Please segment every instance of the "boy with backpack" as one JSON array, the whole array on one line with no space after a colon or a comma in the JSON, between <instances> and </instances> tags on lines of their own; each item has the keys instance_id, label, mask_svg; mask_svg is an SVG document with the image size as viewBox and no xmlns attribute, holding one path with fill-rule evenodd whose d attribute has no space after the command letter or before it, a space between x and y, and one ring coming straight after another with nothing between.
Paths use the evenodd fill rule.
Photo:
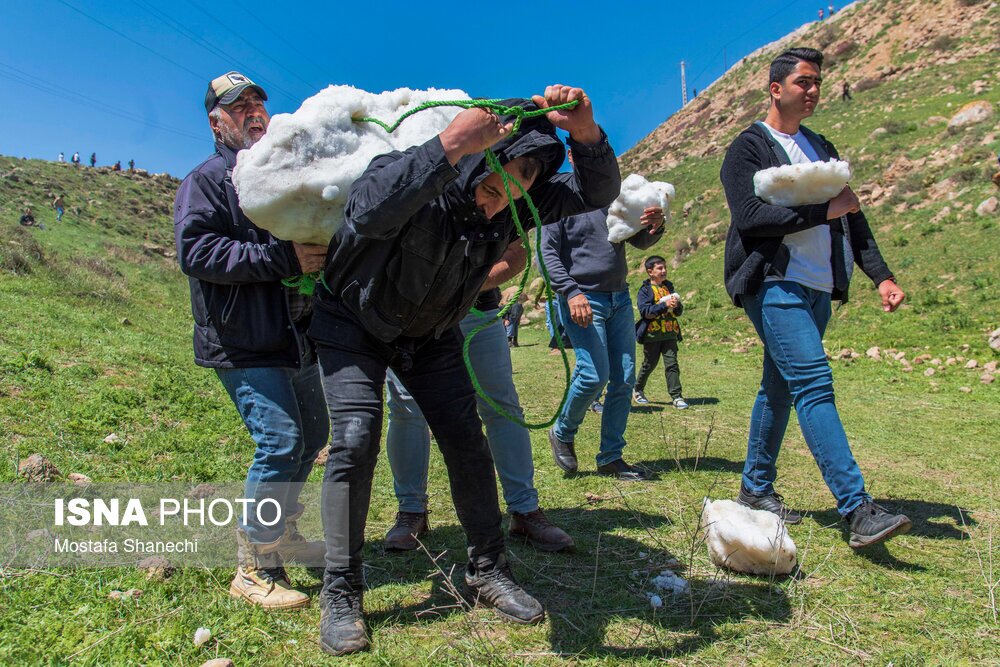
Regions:
<instances>
[{"instance_id":1,"label":"boy with backpack","mask_svg":"<svg viewBox=\"0 0 1000 667\"><path fill-rule=\"evenodd\" d=\"M683 313L683 306L671 282L666 279L666 265L663 257L652 255L645 260L644 266L649 277L638 290L637 303L640 317L636 324L636 339L643 347L643 361L632 396L636 403L644 405L650 403L644 393L645 385L662 356L668 391L675 409L685 409L689 407L682 395L679 366L677 361L678 343L683 339L677 317Z\"/></svg>"}]
</instances>

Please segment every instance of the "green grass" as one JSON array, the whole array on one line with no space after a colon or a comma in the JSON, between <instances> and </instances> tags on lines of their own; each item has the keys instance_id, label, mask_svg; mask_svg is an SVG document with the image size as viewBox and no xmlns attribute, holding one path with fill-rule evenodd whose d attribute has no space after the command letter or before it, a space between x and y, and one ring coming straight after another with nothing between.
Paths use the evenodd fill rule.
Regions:
<instances>
[{"instance_id":1,"label":"green grass","mask_svg":"<svg viewBox=\"0 0 1000 667\"><path fill-rule=\"evenodd\" d=\"M989 536L996 526L995 430L999 415L996 387L980 385L974 372L953 366L930 378L867 359L834 363L840 409L872 492L908 512L915 521L914 532L865 557L852 554L831 510L833 503L793 422L781 461L781 492L813 515L791 533L800 548L803 576L775 581L723 574L710 565L695 532L702 497L730 497L737 489L747 421L760 366L759 346L742 355L729 349L751 333L745 318L719 298L689 299L682 365L686 395L696 400L686 413L664 405L664 379L657 373L648 387L655 404L633 414L627 435L629 457L660 471L655 483L626 485L592 475L599 425L589 415L578 438L583 474L568 479L552 465L543 433L534 433L536 480L544 508L578 541L576 554L547 556L512 544L516 572L551 611L544 625L527 629L498 623L489 611L456 612L425 554L385 555L378 546L395 513L387 464L379 461L369 527L367 608L376 643L372 654L339 662L351 664L595 664L673 659L686 664L893 662L897 664L992 661L999 634L977 552L988 569L998 553ZM125 249L109 253L100 224L70 220L61 227L27 231L7 224L4 238L45 257L24 274L0 273L0 308L6 325L0 331L0 437L6 462L0 480L13 481L18 459L39 451L65 472L83 472L97 481L192 482L242 479L253 446L214 375L192 364L186 281L169 261ZM29 572L6 569L0 582L0 662L7 664L67 664L95 664L197 664L218 652L245 664L315 664L324 660L316 644L318 609L269 616L228 597L229 570L184 570L162 583L129 569ZM558 401L562 364L548 353L538 324L527 328L514 358L522 401L532 418L546 417ZM461 562L465 542L450 504L442 462L435 452L431 466L432 526L427 545L445 570ZM675 557L692 583L692 593L655 612L644 601L649 581ZM829 338L856 342L867 330L837 313ZM886 323L912 316L878 314L873 293L861 291L856 305ZM961 300L913 303L934 319ZM198 626L210 627L216 639L197 650L190 639ZM109 591L142 588L138 601L112 602ZM315 594L320 581L300 568L292 576ZM112 431L124 439L109 446L102 439ZM984 277L980 289L995 289L995 280Z\"/></svg>"},{"instance_id":2,"label":"green grass","mask_svg":"<svg viewBox=\"0 0 1000 667\"><path fill-rule=\"evenodd\" d=\"M0 568L0 664L196 665L218 654L246 664L655 664L999 664L1000 627L996 612L999 382L986 386L960 362L924 376L925 364L906 374L898 363L867 359L833 362L840 413L871 492L914 519L913 532L865 555L851 552L819 473L793 418L780 461L779 489L792 505L811 514L790 532L799 549L801 574L777 580L726 574L712 567L696 532L702 499L732 497L738 488L749 414L760 371L760 346L734 353L756 337L744 314L731 306L721 284L722 241L729 216L717 180L722 153L686 159L661 177L676 184L679 193L672 226L658 251L671 259L678 244L698 246L669 275L686 301L680 368L690 411L669 407L662 373L655 373L646 393L655 401L630 417L627 456L658 471L657 481L623 485L593 474L600 420L589 414L578 437L582 474L566 478L552 463L544 433L533 433L537 486L548 515L573 535L578 549L570 555L542 555L520 544L510 545L516 574L550 611L545 624L527 629L500 623L489 610L457 611L428 554L385 555L379 545L396 512L387 463L379 460L368 529L366 609L375 644L372 653L334 661L317 649L319 579L304 569L293 569L291 576L313 594L313 606L301 612L266 614L228 597L229 569L183 569L165 581L150 581L133 569L30 571ZM102 483L238 481L243 478L254 447L214 373L193 365L187 283L172 260L158 254L172 249L171 202L177 183L0 156L0 483L16 482L17 461L39 451L64 473L81 472ZM886 316L863 276L856 275L851 302L835 311L825 341L829 350L896 347L913 357L997 359L986 335L998 326L997 218L979 218L969 210L995 192L986 172L996 164L987 139L989 123L954 134L926 121L933 115L948 117L972 98L1000 102L993 57L981 56L943 70L934 68L888 81L844 104L831 91L810 126L830 137L852 163L857 185L878 179L899 155L927 162L902 178L895 194L867 211L879 244L909 297L901 311ZM530 325L513 354L518 387L529 419L546 419L560 399L562 364L548 353L540 325ZM425 545L445 572L462 563L465 543L450 501L442 460L435 451L430 470L431 530ZM646 602L649 580L675 559L693 591L655 612ZM952 200L927 201L927 189L948 178L957 183ZM69 209L62 224L46 206L54 192L66 192ZM15 220L27 204L48 229L22 229ZM756 76L770 56L764 53L736 68L738 77ZM643 254L630 250L631 288L639 287ZM200 625L212 629L213 640L196 650L191 636ZM110 590L144 589L137 601L111 601ZM836 66L847 67L868 48L862 44ZM982 95L970 93L975 80L992 82ZM679 214L684 201L698 199L688 219ZM868 138L877 126L890 130L874 141Z\"/></svg>"}]
</instances>

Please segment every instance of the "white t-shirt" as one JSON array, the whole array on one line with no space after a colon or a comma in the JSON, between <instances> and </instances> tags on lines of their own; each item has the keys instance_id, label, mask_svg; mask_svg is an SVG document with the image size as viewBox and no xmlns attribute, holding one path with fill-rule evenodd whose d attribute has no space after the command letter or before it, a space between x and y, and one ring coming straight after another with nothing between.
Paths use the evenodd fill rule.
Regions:
<instances>
[{"instance_id":1,"label":"white t-shirt","mask_svg":"<svg viewBox=\"0 0 1000 667\"><path fill-rule=\"evenodd\" d=\"M783 242L790 252L790 259L784 278L768 277L764 281L773 281L784 280L793 281L810 288L829 293L833 291L833 279L831 253L831 238L829 225L823 224L802 231L785 235ZM766 124L762 123L774 139L784 148L792 164L820 161L819 157L807 138L800 131L793 135L782 133Z\"/></svg>"}]
</instances>

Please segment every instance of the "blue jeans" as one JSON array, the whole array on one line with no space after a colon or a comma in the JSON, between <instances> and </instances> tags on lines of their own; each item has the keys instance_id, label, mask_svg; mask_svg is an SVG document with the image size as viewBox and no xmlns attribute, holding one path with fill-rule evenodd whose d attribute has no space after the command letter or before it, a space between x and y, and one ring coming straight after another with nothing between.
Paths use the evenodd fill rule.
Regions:
<instances>
[{"instance_id":1,"label":"blue jeans","mask_svg":"<svg viewBox=\"0 0 1000 667\"><path fill-rule=\"evenodd\" d=\"M427 506L427 483L430 440L428 426L420 409L403 384L391 370L387 374L387 404L389 412L386 447L400 511L417 513L424 512ZM477 395L477 409L485 427L488 442L502 486L505 501L509 512L527 513L538 509L538 495L533 483L532 449L528 430L502 416ZM472 340L469 351L474 370L484 391L509 413L524 419L512 376L513 372L505 332L501 322L497 321L478 333ZM460 322L463 336L483 322L495 316L497 309L484 312L485 318L471 313Z\"/></svg>"},{"instance_id":2,"label":"blue jeans","mask_svg":"<svg viewBox=\"0 0 1000 667\"><path fill-rule=\"evenodd\" d=\"M871 497L866 494L862 474L853 456L834 401L832 372L825 356L822 338L831 313L830 294L789 281L764 283L756 295L742 295L743 306L764 344L764 356L762 380L752 411L743 481L744 486L755 495L771 494L777 474L776 463L793 403L805 439L827 485L836 499L839 513L846 515Z\"/></svg>"},{"instance_id":3,"label":"blue jeans","mask_svg":"<svg viewBox=\"0 0 1000 667\"><path fill-rule=\"evenodd\" d=\"M328 441L329 419L324 396L319 365L314 362L304 362L301 369L275 367L216 369L218 376L237 408L256 446L253 462L248 471L245 488L246 498L274 498L281 507L280 519L272 526L265 526L256 520L256 511L247 511L249 521L243 526L251 542L262 544L272 543L281 537L285 528L285 518L297 512L299 494L312 468L315 458ZM274 518L266 511L271 504L265 504L261 513L268 523Z\"/></svg>"},{"instance_id":4,"label":"blue jeans","mask_svg":"<svg viewBox=\"0 0 1000 667\"><path fill-rule=\"evenodd\" d=\"M601 443L596 459L599 466L621 459L625 444L624 435L631 407L632 391L635 381L635 346L632 302L628 290L616 292L592 292L585 294L593 311L593 322L585 329L572 321L566 297L559 296L560 315L576 353L576 364L567 401L553 428L557 437L564 442L573 442L579 427L592 403L598 398L606 384L607 388L601 420Z\"/></svg>"}]
</instances>

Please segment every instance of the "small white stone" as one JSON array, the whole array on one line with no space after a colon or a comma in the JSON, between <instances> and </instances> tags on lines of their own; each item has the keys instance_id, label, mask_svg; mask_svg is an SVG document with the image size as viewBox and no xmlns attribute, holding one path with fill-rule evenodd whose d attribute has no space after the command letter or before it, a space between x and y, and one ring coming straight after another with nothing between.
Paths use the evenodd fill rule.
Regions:
<instances>
[{"instance_id":1,"label":"small white stone","mask_svg":"<svg viewBox=\"0 0 1000 667\"><path fill-rule=\"evenodd\" d=\"M194 634L193 642L196 647L200 647L206 643L211 639L211 631L207 628L203 627L199 627Z\"/></svg>"}]
</instances>

